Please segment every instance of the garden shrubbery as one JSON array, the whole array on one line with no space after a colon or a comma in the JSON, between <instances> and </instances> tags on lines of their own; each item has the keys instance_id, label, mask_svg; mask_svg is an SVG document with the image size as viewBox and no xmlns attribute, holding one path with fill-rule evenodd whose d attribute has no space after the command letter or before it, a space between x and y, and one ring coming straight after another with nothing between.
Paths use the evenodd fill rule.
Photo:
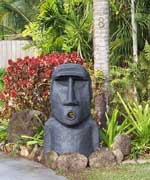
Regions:
<instances>
[{"instance_id":1,"label":"garden shrubbery","mask_svg":"<svg viewBox=\"0 0 150 180\"><path fill-rule=\"evenodd\" d=\"M140 155L145 153L149 153L150 151L150 106L148 102L145 104L140 104L137 102L130 101L132 102L126 101L124 100L119 93L117 93L121 104L123 108L122 108L120 112L117 108L113 111L111 117L106 114L107 122L107 127L105 128L101 128L100 131L100 135L102 142L102 144L110 148L112 148L112 146L116 137L121 134L124 133L130 136L131 137L132 151L131 153L132 157L136 158ZM119 116L122 117L122 121L120 124L119 121Z\"/></svg>"},{"instance_id":2,"label":"garden shrubbery","mask_svg":"<svg viewBox=\"0 0 150 180\"><path fill-rule=\"evenodd\" d=\"M5 84L5 88L1 94L0 93L0 98L5 104L4 111L0 114L4 116L6 119L10 117L13 112L20 111L26 109L33 109L41 111L48 116L50 112L50 104L49 100L50 90L50 81L52 72L55 67L60 64L66 63L70 63L83 64L84 61L78 56L76 52L70 53L72 54L62 53L60 54L55 52L55 53L50 54L46 55L42 55L38 57L31 57L19 58L15 61L11 60L8 61L9 66L8 66L6 74L3 80Z\"/></svg>"},{"instance_id":3,"label":"garden shrubbery","mask_svg":"<svg viewBox=\"0 0 150 180\"><path fill-rule=\"evenodd\" d=\"M146 152L150 152L150 106L148 102L147 103L143 105L139 104L136 102L125 102L119 94L118 95L120 100L123 105L124 109L124 114L123 112L124 119L124 123L125 121L128 125L128 132L131 136L132 134L132 147L133 145L132 151L132 155L135 157Z\"/></svg>"},{"instance_id":4,"label":"garden shrubbery","mask_svg":"<svg viewBox=\"0 0 150 180\"><path fill-rule=\"evenodd\" d=\"M68 63L84 64L84 60L78 56L76 52L70 54L66 53L55 53L44 55L37 57L31 57L19 58L15 61L11 60L8 61L8 67L6 71L4 70L1 71L1 85L0 101L3 101L4 104L3 111L1 109L0 115L4 121L1 125L0 138L1 141L7 141L7 127L8 123L7 119L9 119L13 112L17 112L26 109L32 109L42 111L45 115L49 116L50 110L50 103L49 99L50 91L50 83L51 75L53 71L59 64ZM112 115L106 115L107 121L107 127L100 129L100 135L102 144L107 146L107 147L111 148L115 138L122 133L126 133L132 136L132 155L136 156L141 153L149 151L150 147L149 133L150 109L149 105L143 105L135 104L131 103L129 104L124 101L118 93L118 102L120 102L121 106L118 110L117 106L112 113ZM43 130L42 128L41 133L37 132L34 137L25 137L27 144L38 144L43 142ZM118 118L121 116L124 122L121 125L118 121ZM93 78L92 68L89 69L91 76L92 80L95 81ZM93 92L95 95L96 91L93 85ZM35 141L37 135L39 139Z\"/></svg>"}]
</instances>

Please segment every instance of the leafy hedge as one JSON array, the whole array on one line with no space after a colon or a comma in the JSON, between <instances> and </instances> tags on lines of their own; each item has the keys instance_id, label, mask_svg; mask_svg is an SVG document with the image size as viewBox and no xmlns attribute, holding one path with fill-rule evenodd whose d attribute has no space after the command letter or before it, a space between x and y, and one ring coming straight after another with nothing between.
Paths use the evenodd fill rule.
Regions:
<instances>
[{"instance_id":1,"label":"leafy hedge","mask_svg":"<svg viewBox=\"0 0 150 180\"><path fill-rule=\"evenodd\" d=\"M11 60L7 60L9 65L7 69L6 75L4 77L5 88L4 90L0 95L0 100L3 100L5 104L4 110L0 115L6 118L9 118L12 113L18 111L25 109L32 109L39 110L43 112L48 116L50 112L50 104L49 100L50 90L50 81L52 72L56 66L60 65L58 64L68 63L83 64L84 61L78 56L76 52L70 53L72 54L62 53L60 54L55 52L55 53L50 54L46 55L42 55L38 57L31 57L19 58L15 61Z\"/></svg>"}]
</instances>

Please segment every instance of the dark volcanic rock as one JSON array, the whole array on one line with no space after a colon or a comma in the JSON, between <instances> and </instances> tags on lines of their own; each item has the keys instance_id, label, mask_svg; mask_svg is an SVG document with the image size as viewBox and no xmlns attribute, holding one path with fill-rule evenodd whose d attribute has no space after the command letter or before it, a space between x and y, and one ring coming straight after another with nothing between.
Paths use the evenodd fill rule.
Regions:
<instances>
[{"instance_id":1,"label":"dark volcanic rock","mask_svg":"<svg viewBox=\"0 0 150 180\"><path fill-rule=\"evenodd\" d=\"M89 166L93 168L103 167L112 166L116 165L116 160L115 156L110 150L106 148L103 148L99 150L92 153L89 158Z\"/></svg>"},{"instance_id":2,"label":"dark volcanic rock","mask_svg":"<svg viewBox=\"0 0 150 180\"><path fill-rule=\"evenodd\" d=\"M41 127L42 124L40 123L45 122L45 117L43 113L39 111L33 110L23 110L25 111L18 112L13 114L13 115L9 122L8 129L8 142L10 142L10 143L18 141L19 139L22 135L33 136L35 133L37 129L37 128ZM36 117L38 116L39 118Z\"/></svg>"},{"instance_id":3,"label":"dark volcanic rock","mask_svg":"<svg viewBox=\"0 0 150 180\"><path fill-rule=\"evenodd\" d=\"M77 153L65 153L67 154L60 155L57 160L57 168L65 170L77 171L85 169L87 166L88 161L87 157L84 156L84 155Z\"/></svg>"},{"instance_id":4,"label":"dark volcanic rock","mask_svg":"<svg viewBox=\"0 0 150 180\"><path fill-rule=\"evenodd\" d=\"M118 164L122 164L121 163L124 158L124 156L120 149L117 149L112 151L114 154L116 158Z\"/></svg>"},{"instance_id":5,"label":"dark volcanic rock","mask_svg":"<svg viewBox=\"0 0 150 180\"><path fill-rule=\"evenodd\" d=\"M113 150L120 149L120 150L123 154L125 156L129 155L131 151L131 138L125 134L120 134L122 135L117 136L115 139L113 146Z\"/></svg>"},{"instance_id":6,"label":"dark volcanic rock","mask_svg":"<svg viewBox=\"0 0 150 180\"><path fill-rule=\"evenodd\" d=\"M57 165L55 164L58 162L56 162L58 158L58 154L54 151L50 151L48 152L47 152L44 158L45 159L45 163L48 167L52 169L56 169Z\"/></svg>"}]
</instances>

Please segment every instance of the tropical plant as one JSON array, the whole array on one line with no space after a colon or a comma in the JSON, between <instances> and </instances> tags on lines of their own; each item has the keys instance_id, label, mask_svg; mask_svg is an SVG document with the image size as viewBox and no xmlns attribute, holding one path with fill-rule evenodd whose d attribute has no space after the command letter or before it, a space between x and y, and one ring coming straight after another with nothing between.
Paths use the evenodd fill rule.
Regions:
<instances>
[{"instance_id":1,"label":"tropical plant","mask_svg":"<svg viewBox=\"0 0 150 180\"><path fill-rule=\"evenodd\" d=\"M150 70L149 72L150 66L150 46L147 41L144 48L144 49L139 55L139 60L137 64L128 63L126 68L115 66L111 66L110 71L110 92L111 90L110 97L110 107L114 107L117 106L120 110L122 106L122 105L120 102L120 101L116 95L118 91L120 93L123 98L124 96L126 100L133 100L134 102L134 98L133 85L135 85L137 90L137 100L139 103L148 102L149 104L150 100Z\"/></svg>"},{"instance_id":2,"label":"tropical plant","mask_svg":"<svg viewBox=\"0 0 150 180\"><path fill-rule=\"evenodd\" d=\"M118 92L122 95L121 96L126 98L126 100L134 101L135 97L135 95L133 91L134 84L137 83L141 83L139 82L134 81L133 75L134 73L134 76L137 71L137 65L131 64L130 65L128 68L124 68L116 66L111 66L110 71L110 99L109 103L110 107L110 111L114 110L113 109L113 107L117 107L120 111L122 108L122 104L119 99L117 95L117 91Z\"/></svg>"},{"instance_id":3,"label":"tropical plant","mask_svg":"<svg viewBox=\"0 0 150 180\"><path fill-rule=\"evenodd\" d=\"M47 53L56 50L64 50L68 52L72 50L77 49L82 49L86 46L89 53L87 60L92 59L92 23L92 0L70 0L72 1L64 0L45 0L40 9L40 13L36 19L34 23L30 23L26 30L24 34L33 37L34 45L44 53L45 52ZM110 57L112 65L124 65L127 60L132 60L132 39L131 16L131 1L129 0L126 1L122 0L109 0L110 4ZM135 4L135 18L137 23L138 31L138 49L142 51L146 40L150 43L149 28L150 17L149 12L150 4L149 0L141 1L142 0L137 0ZM105 23L101 17L97 22L102 21L101 25ZM95 5L93 0L94 9L100 6ZM107 4L104 4L108 6L108 0L106 0ZM109 13L105 13L107 17ZM94 13L93 12L94 17L96 17ZM98 26L95 28L99 28L99 24Z\"/></svg>"},{"instance_id":4,"label":"tropical plant","mask_svg":"<svg viewBox=\"0 0 150 180\"><path fill-rule=\"evenodd\" d=\"M46 115L48 116L50 112L50 104L49 100L50 90L50 85L51 75L53 70L57 65L65 63L68 63L83 64L84 61L78 56L76 52L74 52L70 54L64 53L58 54L60 53L54 53L46 55L42 55L38 57L33 57L31 58L27 57L23 58L19 58L15 61L9 60L8 63L9 65L7 69L7 72L3 79L5 84L5 88L4 90L0 95L1 100L4 101L4 105L5 105L3 113L0 115L8 118L5 119L9 118L12 113L18 111L25 109L33 109L41 111Z\"/></svg>"},{"instance_id":5,"label":"tropical plant","mask_svg":"<svg viewBox=\"0 0 150 180\"><path fill-rule=\"evenodd\" d=\"M39 128L33 137L29 136L24 136L26 135L21 136L21 138L27 146L33 146L34 145L43 146L44 140L44 127L42 126L43 127Z\"/></svg>"},{"instance_id":6,"label":"tropical plant","mask_svg":"<svg viewBox=\"0 0 150 180\"><path fill-rule=\"evenodd\" d=\"M23 144L27 146L33 146L37 145L39 146L43 146L44 140L44 123L40 117L36 114L34 114L35 118L40 122L41 125L42 126L36 129L36 133L32 136L22 135L18 143Z\"/></svg>"},{"instance_id":7,"label":"tropical plant","mask_svg":"<svg viewBox=\"0 0 150 180\"><path fill-rule=\"evenodd\" d=\"M110 119L106 113L106 117L107 121L106 123L107 127L105 128L100 128L100 137L103 142L103 144L110 148L111 148L114 142L115 138L116 137L121 134L123 133L127 133L129 125L126 120L124 121L123 121L120 125L118 120L119 114L119 113L118 109L114 109L114 111L113 111Z\"/></svg>"},{"instance_id":8,"label":"tropical plant","mask_svg":"<svg viewBox=\"0 0 150 180\"><path fill-rule=\"evenodd\" d=\"M125 111L124 115L125 119L130 127L130 133L132 133L133 137L132 141L133 147L133 152L140 153L144 152L148 150L149 152L150 148L150 104L141 105L136 103L126 103L122 98L118 92L118 94L119 98L122 103L123 106Z\"/></svg>"},{"instance_id":9,"label":"tropical plant","mask_svg":"<svg viewBox=\"0 0 150 180\"><path fill-rule=\"evenodd\" d=\"M35 48L37 48L40 53L50 53L56 51L62 52L64 51L69 53L73 51L77 51L80 56L88 60L91 59L92 51L92 5L91 0L72 0L70 1L66 0L62 1L56 0L46 0L42 5L40 9L40 13L37 18L35 22L28 25L23 33L23 35L27 36L31 36L33 41L32 44Z\"/></svg>"},{"instance_id":10,"label":"tropical plant","mask_svg":"<svg viewBox=\"0 0 150 180\"><path fill-rule=\"evenodd\" d=\"M7 140L7 135L8 121L6 120L2 120L4 121L0 122L0 141L1 143L5 143Z\"/></svg>"},{"instance_id":11,"label":"tropical plant","mask_svg":"<svg viewBox=\"0 0 150 180\"><path fill-rule=\"evenodd\" d=\"M137 97L139 102L142 103L143 101L148 102L150 102L150 69L150 46L146 40L146 42L143 51L140 53L139 58L139 62L132 68L133 64L132 67L131 65L132 71L130 74L130 79L132 76L133 81L135 84L137 91Z\"/></svg>"},{"instance_id":12,"label":"tropical plant","mask_svg":"<svg viewBox=\"0 0 150 180\"><path fill-rule=\"evenodd\" d=\"M33 1L19 0L1 0L0 3L0 38L4 39L5 38L8 36L15 37L18 35L16 34L20 34L24 28L25 24L27 24L33 20L35 16L35 15L38 11L38 5L40 2L40 0Z\"/></svg>"},{"instance_id":13,"label":"tropical plant","mask_svg":"<svg viewBox=\"0 0 150 180\"><path fill-rule=\"evenodd\" d=\"M126 62L129 62L127 61L133 62L132 53L132 36L131 15L131 0L123 1L125 0L110 0L110 29L110 60L111 64L116 65L123 66L121 67L126 67ZM135 18L137 25L138 49L140 51L142 51L145 45L146 39L149 43L150 36L149 35L150 14L148 9L150 8L150 1L148 0L143 1L139 0L137 0L135 4Z\"/></svg>"}]
</instances>

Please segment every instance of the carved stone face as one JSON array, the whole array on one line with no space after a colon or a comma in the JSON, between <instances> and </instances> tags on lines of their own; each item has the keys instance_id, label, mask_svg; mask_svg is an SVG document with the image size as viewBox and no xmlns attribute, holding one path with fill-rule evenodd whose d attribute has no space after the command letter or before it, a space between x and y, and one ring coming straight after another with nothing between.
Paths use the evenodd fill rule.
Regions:
<instances>
[{"instance_id":1,"label":"carved stone face","mask_svg":"<svg viewBox=\"0 0 150 180\"><path fill-rule=\"evenodd\" d=\"M77 64L65 64L58 66L54 71L52 75L51 94L51 102L52 116L54 117L63 124L68 125L75 125L87 119L90 115L90 111L91 91L91 82L90 77L88 73L81 65Z\"/></svg>"}]
</instances>

